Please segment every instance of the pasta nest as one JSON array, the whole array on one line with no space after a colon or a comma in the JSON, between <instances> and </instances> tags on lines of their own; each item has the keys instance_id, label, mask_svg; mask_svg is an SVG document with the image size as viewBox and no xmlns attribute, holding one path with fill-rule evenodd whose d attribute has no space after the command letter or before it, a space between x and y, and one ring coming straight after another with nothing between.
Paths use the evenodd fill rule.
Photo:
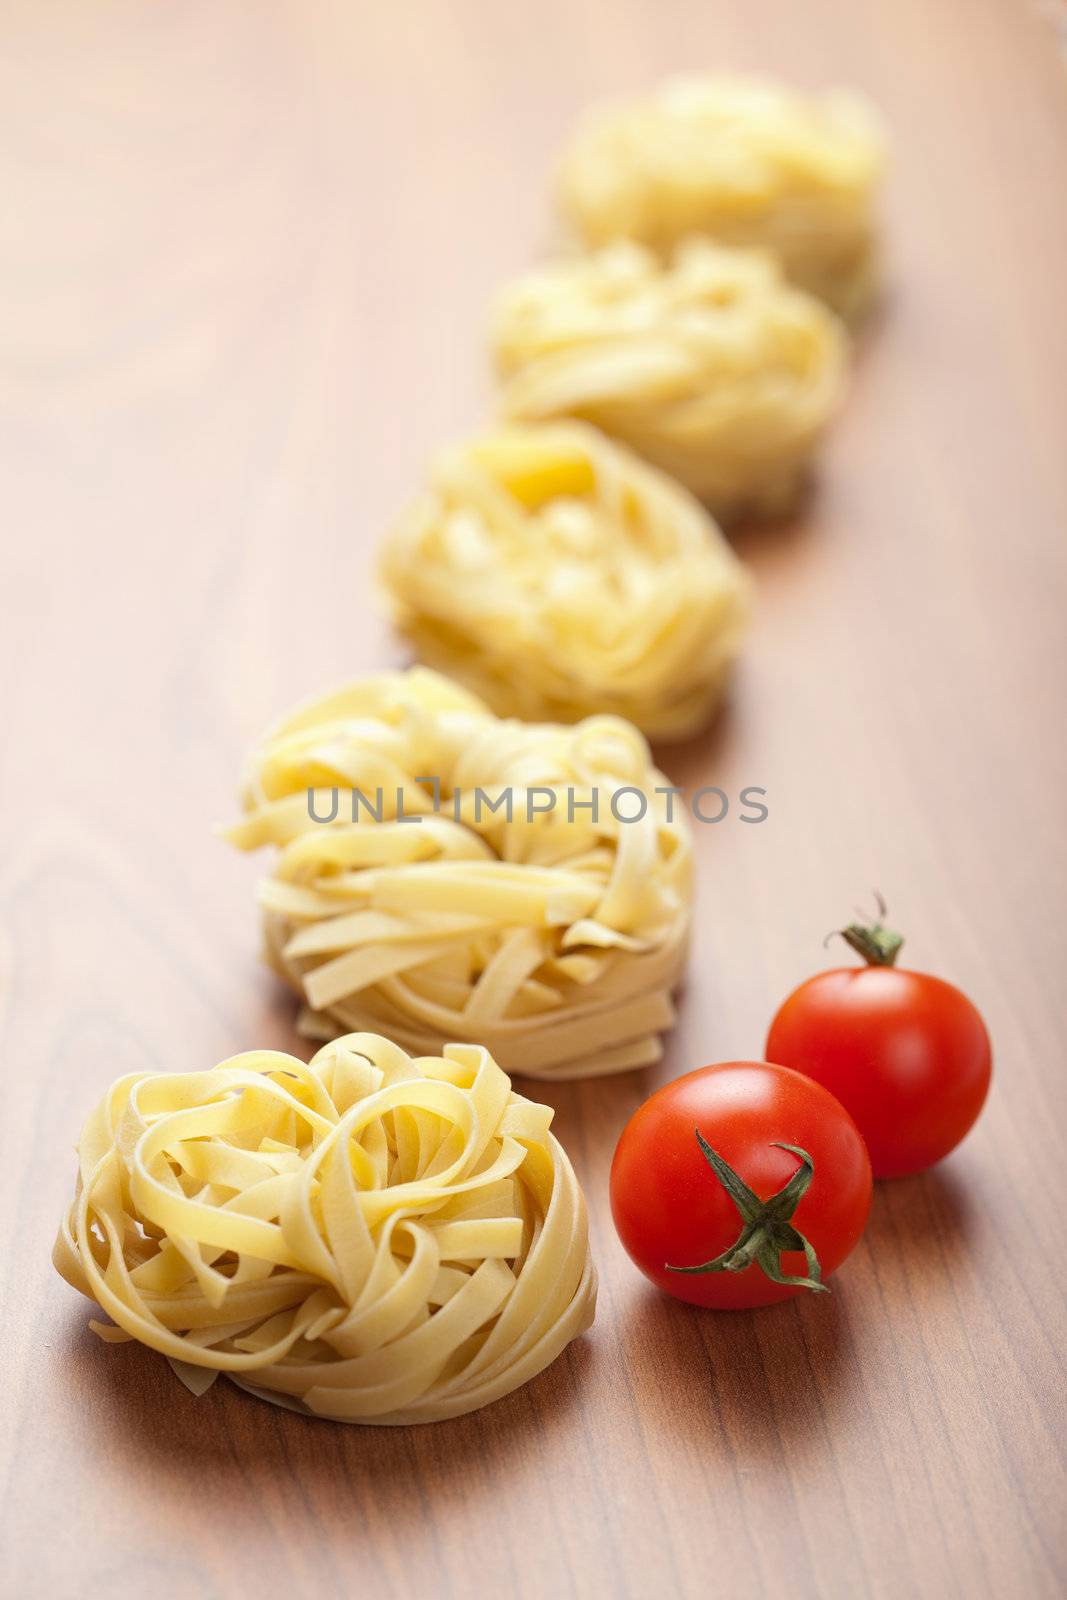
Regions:
<instances>
[{"instance_id":1,"label":"pasta nest","mask_svg":"<svg viewBox=\"0 0 1067 1600\"><path fill-rule=\"evenodd\" d=\"M483 1043L507 1071L545 1079L573 1078L643 1066L662 1054L658 1035L674 1021L671 992L684 966L690 912L692 863L688 821L636 729L612 717L593 718L573 728L498 720L473 696L432 672L418 669L366 678L310 704L275 728L255 751L244 793L246 816L229 834L245 850L272 843L279 850L272 874L260 887L268 958L306 1000L302 1030L320 1037L370 1027L421 1053L452 1039Z\"/></svg>"},{"instance_id":2,"label":"pasta nest","mask_svg":"<svg viewBox=\"0 0 1067 1600\"><path fill-rule=\"evenodd\" d=\"M684 738L705 723L720 700L747 625L749 582L744 569L703 507L677 484L585 423L563 422L498 427L440 455L433 464L429 486L393 528L383 548L381 572L396 622L423 661L462 681L500 714L570 722L599 711L626 717L653 738Z\"/></svg>"},{"instance_id":3,"label":"pasta nest","mask_svg":"<svg viewBox=\"0 0 1067 1600\"><path fill-rule=\"evenodd\" d=\"M596 246L625 237L666 254L687 235L705 234L727 244L768 248L780 258L788 276L850 319L863 310L876 288L878 275L875 195L886 157L880 119L862 98L839 91L808 99L770 80L705 76L671 78L640 98L594 108L580 125L562 160L559 180L560 204L585 244Z\"/></svg>"},{"instance_id":4,"label":"pasta nest","mask_svg":"<svg viewBox=\"0 0 1067 1600\"><path fill-rule=\"evenodd\" d=\"M219 1373L287 1407L342 1421L391 1424L435 1421L474 1410L514 1390L548 1365L593 1320L596 1292L583 1196L566 1155L549 1130L553 1112L514 1093L507 1077L482 1047L450 1044L441 1056L416 1060L382 1037L357 1033L322 1049L309 1065L279 1052L253 1051L196 1074L131 1075L117 1080L89 1120L80 1140L78 1189L59 1232L53 1260L65 1279L100 1305L116 1326L92 1324L111 1343L133 1338L169 1357L193 1392L202 1393Z\"/></svg>"},{"instance_id":5,"label":"pasta nest","mask_svg":"<svg viewBox=\"0 0 1067 1600\"><path fill-rule=\"evenodd\" d=\"M594 424L682 482L722 520L750 511L780 511L794 499L812 453L841 395L847 345L839 322L819 301L786 283L774 258L762 252L736 250L690 240L667 266L646 247L622 242L590 256L558 263L526 276L499 297L491 335L498 368L507 380L500 406L506 417L528 421L574 416Z\"/></svg>"}]
</instances>

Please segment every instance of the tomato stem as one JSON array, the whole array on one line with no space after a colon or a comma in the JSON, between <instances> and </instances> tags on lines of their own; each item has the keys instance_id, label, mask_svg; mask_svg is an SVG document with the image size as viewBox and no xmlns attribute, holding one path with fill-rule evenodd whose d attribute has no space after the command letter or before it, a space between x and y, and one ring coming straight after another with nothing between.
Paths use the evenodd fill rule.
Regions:
<instances>
[{"instance_id":1,"label":"tomato stem","mask_svg":"<svg viewBox=\"0 0 1067 1600\"><path fill-rule=\"evenodd\" d=\"M821 1280L821 1269L814 1247L792 1224L792 1216L811 1183L814 1173L814 1164L809 1154L800 1147L777 1141L773 1145L796 1155L802 1164L780 1191L765 1201L761 1200L703 1137L699 1129L694 1129L697 1142L710 1167L738 1210L743 1226L734 1244L715 1258L697 1266L683 1267L665 1263L665 1270L687 1274L700 1274L724 1271L742 1272L755 1264L772 1282L822 1292L829 1292ZM807 1276L784 1274L779 1257L783 1251L803 1251L807 1266Z\"/></svg>"},{"instance_id":2,"label":"tomato stem","mask_svg":"<svg viewBox=\"0 0 1067 1600\"><path fill-rule=\"evenodd\" d=\"M887 907L883 896L876 891L875 896L878 915L872 920L854 922L841 929L835 930L827 937L839 936L870 966L893 966L904 943L903 936L885 926Z\"/></svg>"}]
</instances>

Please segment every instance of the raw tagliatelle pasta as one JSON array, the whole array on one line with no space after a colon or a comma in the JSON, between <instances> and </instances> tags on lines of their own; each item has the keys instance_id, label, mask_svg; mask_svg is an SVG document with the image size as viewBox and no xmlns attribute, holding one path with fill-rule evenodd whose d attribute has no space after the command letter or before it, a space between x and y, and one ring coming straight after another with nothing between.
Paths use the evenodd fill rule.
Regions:
<instances>
[{"instance_id":1,"label":"raw tagliatelle pasta","mask_svg":"<svg viewBox=\"0 0 1067 1600\"><path fill-rule=\"evenodd\" d=\"M268 958L306 1000L301 1028L318 1037L373 1027L415 1052L437 1051L448 1039L482 1042L508 1072L546 1079L572 1078L644 1066L662 1053L658 1035L674 1021L671 994L684 965L691 901L691 846L683 802L651 765L646 743L635 728L613 717L595 717L573 727L499 720L473 696L434 673L419 668L367 678L307 705L270 732L253 755L243 796L246 816L228 835L240 848L277 847L273 873L260 885Z\"/></svg>"},{"instance_id":2,"label":"raw tagliatelle pasta","mask_svg":"<svg viewBox=\"0 0 1067 1600\"><path fill-rule=\"evenodd\" d=\"M585 257L561 261L525 276L498 297L491 334L497 366L506 380L500 403L504 416L525 421L575 417L591 422L685 484L721 521L749 511L780 512L793 500L811 456L843 390L846 341L840 321L818 300L786 283L773 256L694 240L680 247L669 265L643 246L622 242Z\"/></svg>"},{"instance_id":3,"label":"raw tagliatelle pasta","mask_svg":"<svg viewBox=\"0 0 1067 1600\"><path fill-rule=\"evenodd\" d=\"M416 1060L382 1037L358 1033L324 1047L309 1065L279 1052L251 1051L201 1073L124 1076L112 1086L81 1134L77 1191L59 1232L53 1260L65 1279L100 1305L115 1325L92 1324L106 1341L137 1340L171 1358L187 1386L202 1393L220 1372L252 1391L294 1409L347 1422L394 1424L436 1421L470 1412L509 1393L546 1367L593 1320L596 1292L583 1196L565 1152L549 1131L552 1110L515 1094L506 1075L480 1046L450 1044L440 1056Z\"/></svg>"},{"instance_id":4,"label":"raw tagliatelle pasta","mask_svg":"<svg viewBox=\"0 0 1067 1600\"><path fill-rule=\"evenodd\" d=\"M579 127L563 159L560 174L560 204L582 240L593 246L628 237L666 254L688 235L704 234L727 244L768 248L779 256L789 277L851 319L864 309L876 288L878 275L875 194L884 165L885 143L878 117L863 99L840 91L808 98L769 80L707 76L672 78L638 99L593 108Z\"/></svg>"},{"instance_id":5,"label":"raw tagliatelle pasta","mask_svg":"<svg viewBox=\"0 0 1067 1600\"><path fill-rule=\"evenodd\" d=\"M566 721L605 711L627 718L653 738L684 738L707 721L720 699L747 625L749 585L744 569L703 507L677 483L583 422L505 424L441 454L432 465L429 486L393 527L382 550L381 573L397 623L424 662L459 679L501 714Z\"/></svg>"}]
</instances>

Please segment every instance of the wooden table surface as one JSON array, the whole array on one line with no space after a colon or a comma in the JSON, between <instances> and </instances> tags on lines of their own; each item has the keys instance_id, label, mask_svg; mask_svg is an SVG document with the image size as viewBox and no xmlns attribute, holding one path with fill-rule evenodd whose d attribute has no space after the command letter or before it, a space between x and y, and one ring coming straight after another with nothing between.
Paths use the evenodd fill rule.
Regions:
<instances>
[{"instance_id":1,"label":"wooden table surface","mask_svg":"<svg viewBox=\"0 0 1067 1600\"><path fill-rule=\"evenodd\" d=\"M524 8L483 0L408 3L22 3L4 6L0 43L0 473L3 826L0 933L5 1158L5 1593L15 1596L269 1597L543 1595L1040 1596L1063 1592L1064 1364L1064 695L1067 520L1067 74L1062 7L1000 0L550 0ZM880 102L895 131L887 209L893 293L861 345L853 391L802 519L737 537L758 581L758 617L732 708L710 735L664 757L677 782L769 789L767 825L700 828L697 938L680 1022L661 1069L547 1092L589 1198L602 1290L596 1327L529 1387L477 1416L419 1430L348 1428L285 1414L223 1384L198 1402L143 1348L102 1346L48 1260L82 1120L113 1076L136 1069L198 1069L252 1044L296 1046L290 1001L257 964L252 885L261 868L218 842L248 741L270 717L315 687L403 657L374 612L369 576L375 541L435 446L477 422L489 402L481 325L491 290L551 245L550 161L570 120L589 99L698 64L767 68L810 86L850 82ZM878 1188L868 1233L828 1295L756 1314L701 1314L650 1291L620 1252L606 1205L607 1164L624 1119L657 1082L708 1060L759 1054L772 1007L825 959L820 938L877 885L909 936L908 956L965 986L986 1012L997 1052L994 1094L973 1137L934 1173Z\"/></svg>"}]
</instances>

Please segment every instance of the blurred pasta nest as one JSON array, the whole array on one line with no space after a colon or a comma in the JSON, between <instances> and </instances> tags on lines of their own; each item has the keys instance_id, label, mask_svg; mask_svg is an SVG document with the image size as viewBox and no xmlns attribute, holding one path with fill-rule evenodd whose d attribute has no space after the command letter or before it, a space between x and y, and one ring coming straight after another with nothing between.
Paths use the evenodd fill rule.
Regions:
<instances>
[{"instance_id":1,"label":"blurred pasta nest","mask_svg":"<svg viewBox=\"0 0 1067 1600\"><path fill-rule=\"evenodd\" d=\"M420 668L366 678L306 706L269 732L253 755L243 796L246 816L228 835L240 848L278 847L274 869L259 889L269 959L306 1000L301 1027L319 1037L370 1027L421 1053L456 1039L485 1044L505 1069L541 1079L570 1078L642 1066L661 1055L659 1034L674 1021L671 994L684 966L690 912L692 859L687 818L637 730L612 716L593 717L573 728L498 719L472 695L433 672Z\"/></svg>"},{"instance_id":2,"label":"blurred pasta nest","mask_svg":"<svg viewBox=\"0 0 1067 1600\"><path fill-rule=\"evenodd\" d=\"M381 573L396 622L426 663L462 681L500 714L571 722L598 711L624 716L653 738L684 738L706 722L722 695L748 623L748 576L709 515L681 486L583 422L500 426L437 456L428 486L393 527L382 548Z\"/></svg>"},{"instance_id":3,"label":"blurred pasta nest","mask_svg":"<svg viewBox=\"0 0 1067 1600\"><path fill-rule=\"evenodd\" d=\"M705 76L671 78L638 99L593 108L579 126L562 160L559 183L561 207L581 238L592 247L627 237L665 254L688 235L705 234L727 244L768 248L779 257L788 276L850 319L863 310L878 285L877 234L873 202L886 157L880 119L861 97L837 91L808 99L770 80Z\"/></svg>"},{"instance_id":4,"label":"blurred pasta nest","mask_svg":"<svg viewBox=\"0 0 1067 1600\"><path fill-rule=\"evenodd\" d=\"M433 1421L471 1411L513 1390L547 1366L593 1319L596 1291L583 1197L566 1155L549 1130L552 1111L517 1095L487 1050L450 1044L440 1056L415 1060L383 1037L352 1035L322 1049L310 1064L277 1052L253 1051L201 1073L127 1076L114 1083L80 1137L78 1188L58 1236L53 1260L63 1277L101 1306L116 1325L93 1325L108 1340L136 1339L171 1358L188 1386L201 1393L220 1371L270 1400L337 1420L388 1424Z\"/></svg>"},{"instance_id":5,"label":"blurred pasta nest","mask_svg":"<svg viewBox=\"0 0 1067 1600\"><path fill-rule=\"evenodd\" d=\"M846 343L841 325L821 302L784 282L777 261L767 253L729 249L696 239L680 247L669 265L643 246L624 242L538 270L518 281L498 298L491 336L497 365L506 382L500 402L505 416L526 421L575 416L594 424L685 484L722 520L750 511L778 511L788 506L843 389Z\"/></svg>"}]
</instances>

